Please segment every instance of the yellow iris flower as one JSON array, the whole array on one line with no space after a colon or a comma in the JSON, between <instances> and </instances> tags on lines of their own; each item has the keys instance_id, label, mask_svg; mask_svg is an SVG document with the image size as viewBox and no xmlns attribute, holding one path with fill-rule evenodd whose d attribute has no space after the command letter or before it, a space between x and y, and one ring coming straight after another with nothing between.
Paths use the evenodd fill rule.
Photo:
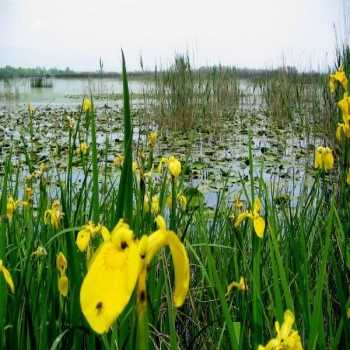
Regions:
<instances>
[{"instance_id":1,"label":"yellow iris flower","mask_svg":"<svg viewBox=\"0 0 350 350\"><path fill-rule=\"evenodd\" d=\"M241 275L239 282L234 281L232 282L227 286L227 290L226 295L227 295L231 292L233 288L237 288L238 290L245 291L249 288L248 287L245 279Z\"/></svg>"},{"instance_id":2,"label":"yellow iris flower","mask_svg":"<svg viewBox=\"0 0 350 350\"><path fill-rule=\"evenodd\" d=\"M156 215L159 214L160 210L160 208L159 197L155 195L153 197L152 195L151 206L151 210L152 214Z\"/></svg>"},{"instance_id":3,"label":"yellow iris flower","mask_svg":"<svg viewBox=\"0 0 350 350\"><path fill-rule=\"evenodd\" d=\"M328 171L332 169L334 165L334 159L332 149L328 148L330 147L324 147L320 146L316 149L315 156L315 167L316 169L320 169L326 171Z\"/></svg>"},{"instance_id":4,"label":"yellow iris flower","mask_svg":"<svg viewBox=\"0 0 350 350\"><path fill-rule=\"evenodd\" d=\"M58 229L60 222L60 221L63 216L63 214L60 208L60 204L58 200L54 200L51 209L47 209L44 214L44 223L47 224L50 222L52 226L56 229Z\"/></svg>"},{"instance_id":5,"label":"yellow iris flower","mask_svg":"<svg viewBox=\"0 0 350 350\"><path fill-rule=\"evenodd\" d=\"M56 258L56 265L57 269L61 274L65 273L65 272L67 268L67 261L63 253L61 252L60 251Z\"/></svg>"},{"instance_id":6,"label":"yellow iris flower","mask_svg":"<svg viewBox=\"0 0 350 350\"><path fill-rule=\"evenodd\" d=\"M110 234L108 230L105 226L100 225L96 225L91 222L89 222L85 225L84 225L78 233L76 240L76 243L78 247L78 249L82 252L86 251L90 243L91 239L95 237L95 235L100 234L102 237L104 241L106 241L110 239Z\"/></svg>"},{"instance_id":7,"label":"yellow iris flower","mask_svg":"<svg viewBox=\"0 0 350 350\"><path fill-rule=\"evenodd\" d=\"M181 209L184 210L186 209L187 205L187 198L183 193L179 193L177 196L177 200L179 204ZM168 195L166 199L166 203L168 208L171 209L172 207L172 196L170 195Z\"/></svg>"},{"instance_id":8,"label":"yellow iris flower","mask_svg":"<svg viewBox=\"0 0 350 350\"><path fill-rule=\"evenodd\" d=\"M155 254L164 246L169 246L174 264L175 276L175 286L173 300L176 307L180 307L183 303L188 292L190 275L188 255L184 246L175 233L166 229L165 220L159 215L156 220L159 229L149 236L144 236L139 240L135 240L133 232L126 223L121 220L112 231L110 240L103 242L92 258L86 275L81 286L80 301L82 312L93 330L99 334L106 333L128 303L136 286L141 300L145 301L146 291L146 277L147 269Z\"/></svg>"},{"instance_id":9,"label":"yellow iris flower","mask_svg":"<svg viewBox=\"0 0 350 350\"><path fill-rule=\"evenodd\" d=\"M66 297L67 297L68 293L68 288L69 284L68 277L65 275L63 275L59 277L58 282L58 289L61 296Z\"/></svg>"},{"instance_id":10,"label":"yellow iris flower","mask_svg":"<svg viewBox=\"0 0 350 350\"><path fill-rule=\"evenodd\" d=\"M344 136L348 138L350 138L350 122L349 121L342 123L338 123L337 126L336 133L336 137L338 141L341 141L342 137Z\"/></svg>"},{"instance_id":11,"label":"yellow iris flower","mask_svg":"<svg viewBox=\"0 0 350 350\"><path fill-rule=\"evenodd\" d=\"M67 297L68 293L68 287L69 283L68 278L66 275L67 264L67 260L62 252L59 252L59 253L56 258L56 263L57 271L58 269L60 275L58 279L58 289L61 296L66 297Z\"/></svg>"},{"instance_id":12,"label":"yellow iris flower","mask_svg":"<svg viewBox=\"0 0 350 350\"><path fill-rule=\"evenodd\" d=\"M89 150L89 145L86 143L81 143L77 149L77 153L78 155L82 154L83 155L87 155Z\"/></svg>"},{"instance_id":13,"label":"yellow iris flower","mask_svg":"<svg viewBox=\"0 0 350 350\"><path fill-rule=\"evenodd\" d=\"M30 187L26 187L25 189L25 193L26 197L30 199L33 195L33 189Z\"/></svg>"},{"instance_id":14,"label":"yellow iris flower","mask_svg":"<svg viewBox=\"0 0 350 350\"><path fill-rule=\"evenodd\" d=\"M38 246L36 250L31 254L31 256L38 257L38 258L41 257L47 256L47 252L45 248L42 246Z\"/></svg>"},{"instance_id":15,"label":"yellow iris flower","mask_svg":"<svg viewBox=\"0 0 350 350\"><path fill-rule=\"evenodd\" d=\"M167 164L168 160L167 158L163 157L162 157L159 162L157 169L158 173L161 173L163 169L163 166Z\"/></svg>"},{"instance_id":16,"label":"yellow iris flower","mask_svg":"<svg viewBox=\"0 0 350 350\"><path fill-rule=\"evenodd\" d=\"M334 93L335 91L336 86L336 82L340 83L345 91L348 87L348 80L344 71L342 67L338 69L335 74L331 74L329 78L329 87L331 92Z\"/></svg>"},{"instance_id":17,"label":"yellow iris flower","mask_svg":"<svg viewBox=\"0 0 350 350\"><path fill-rule=\"evenodd\" d=\"M290 349L295 350L302 350L303 348L300 337L297 331L292 329L293 323L294 325L295 319L294 314L290 310L286 310L284 314L284 321L281 327L278 321L275 322L275 327L277 336L269 341L265 346L259 345L258 350L281 350L285 349L286 350Z\"/></svg>"},{"instance_id":18,"label":"yellow iris flower","mask_svg":"<svg viewBox=\"0 0 350 350\"><path fill-rule=\"evenodd\" d=\"M157 139L157 132L150 132L148 135L148 142L149 146L153 149L155 146Z\"/></svg>"},{"instance_id":19,"label":"yellow iris flower","mask_svg":"<svg viewBox=\"0 0 350 350\"><path fill-rule=\"evenodd\" d=\"M120 168L121 167L123 166L124 158L124 156L122 155L116 155L114 159L113 160L113 165Z\"/></svg>"},{"instance_id":20,"label":"yellow iris flower","mask_svg":"<svg viewBox=\"0 0 350 350\"><path fill-rule=\"evenodd\" d=\"M344 122L347 121L349 121L350 117L350 97L346 92L343 97L337 104L342 113L343 118Z\"/></svg>"},{"instance_id":21,"label":"yellow iris flower","mask_svg":"<svg viewBox=\"0 0 350 350\"><path fill-rule=\"evenodd\" d=\"M30 102L28 105L28 113L30 114L34 114L36 110L36 109Z\"/></svg>"},{"instance_id":22,"label":"yellow iris flower","mask_svg":"<svg viewBox=\"0 0 350 350\"><path fill-rule=\"evenodd\" d=\"M350 138L350 98L347 93L345 93L343 98L338 102L338 106L340 109L342 113L342 117L343 121L342 123L338 123L336 131L336 137L339 142L343 136Z\"/></svg>"},{"instance_id":23,"label":"yellow iris flower","mask_svg":"<svg viewBox=\"0 0 350 350\"><path fill-rule=\"evenodd\" d=\"M169 158L167 162L168 164L168 169L170 173L173 177L177 177L180 175L181 171L181 162L173 156L169 157Z\"/></svg>"},{"instance_id":24,"label":"yellow iris flower","mask_svg":"<svg viewBox=\"0 0 350 350\"><path fill-rule=\"evenodd\" d=\"M260 238L263 238L264 233L265 229L265 222L264 218L260 215L260 211L262 206L259 198L256 198L254 202L253 209L252 211L246 211L239 213L235 222L235 227L239 227L242 222L246 219L249 219L253 221L253 224L256 235Z\"/></svg>"},{"instance_id":25,"label":"yellow iris flower","mask_svg":"<svg viewBox=\"0 0 350 350\"><path fill-rule=\"evenodd\" d=\"M16 200L12 197L14 196L10 196L7 198L6 213L7 217L10 222L12 222L13 216L14 213L18 206L26 206L30 203L26 202L28 201Z\"/></svg>"},{"instance_id":26,"label":"yellow iris flower","mask_svg":"<svg viewBox=\"0 0 350 350\"><path fill-rule=\"evenodd\" d=\"M83 112L91 112L92 110L92 104L91 100L85 97L83 100L82 106Z\"/></svg>"},{"instance_id":27,"label":"yellow iris flower","mask_svg":"<svg viewBox=\"0 0 350 350\"><path fill-rule=\"evenodd\" d=\"M14 287L14 283L13 281L10 273L4 265L3 262L3 260L0 260L0 273L1 271L3 275L5 280L9 287L12 293L14 293L15 289Z\"/></svg>"}]
</instances>

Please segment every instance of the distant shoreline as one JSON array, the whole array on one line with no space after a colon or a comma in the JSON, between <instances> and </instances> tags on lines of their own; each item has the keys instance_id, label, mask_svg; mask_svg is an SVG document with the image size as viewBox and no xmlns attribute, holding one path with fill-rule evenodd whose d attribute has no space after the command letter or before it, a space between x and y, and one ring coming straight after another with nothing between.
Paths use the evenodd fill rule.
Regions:
<instances>
[{"instance_id":1,"label":"distant shoreline","mask_svg":"<svg viewBox=\"0 0 350 350\"><path fill-rule=\"evenodd\" d=\"M54 78L75 79L83 78L86 79L90 78L95 79L106 79L110 78L121 79L121 74L117 72L90 72L86 71L81 72L73 71L68 68L65 70L59 70L55 68L48 69L44 68L16 68L9 66L4 67L0 67L0 80L3 80L17 78L30 78L43 76L44 77ZM251 69L220 66L218 67L204 67L197 69L193 69L192 72L202 75L210 74L214 72L224 71L230 74L234 78L244 79L259 78L266 78L283 73L287 73L294 76L301 76L311 78L325 77L326 73L313 71L307 72L300 72L294 67L285 67L273 69ZM154 79L156 75L166 74L167 70L163 70L159 71L140 71L128 72L128 78L131 80L147 80Z\"/></svg>"}]
</instances>

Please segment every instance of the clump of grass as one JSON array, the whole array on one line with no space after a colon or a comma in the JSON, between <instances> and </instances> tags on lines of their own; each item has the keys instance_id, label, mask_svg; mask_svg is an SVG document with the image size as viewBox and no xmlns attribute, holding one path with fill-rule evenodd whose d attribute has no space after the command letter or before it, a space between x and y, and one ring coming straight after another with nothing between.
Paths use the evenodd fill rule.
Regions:
<instances>
[{"instance_id":1,"label":"clump of grass","mask_svg":"<svg viewBox=\"0 0 350 350\"><path fill-rule=\"evenodd\" d=\"M234 114L239 105L240 97L239 83L234 69L219 67L195 70L191 66L189 56L179 55L175 57L174 65L164 71L158 72L156 69L154 91L152 94L155 98L155 113L157 122L162 126L178 129L198 127L204 124L212 123L216 123L218 119L226 108L229 108L232 116Z\"/></svg>"}]
</instances>

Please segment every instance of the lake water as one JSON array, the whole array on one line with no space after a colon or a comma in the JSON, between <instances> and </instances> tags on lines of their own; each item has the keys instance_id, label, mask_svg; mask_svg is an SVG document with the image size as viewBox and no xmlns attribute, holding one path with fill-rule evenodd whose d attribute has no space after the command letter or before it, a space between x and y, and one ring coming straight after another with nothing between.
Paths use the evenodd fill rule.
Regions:
<instances>
[{"instance_id":1,"label":"lake water","mask_svg":"<svg viewBox=\"0 0 350 350\"><path fill-rule=\"evenodd\" d=\"M205 193L207 203L211 206L215 205L218 191L222 190L224 183L233 192L241 187L240 182L242 178L247 178L249 173L248 158L248 128L253 131L253 152L256 163L256 177L263 163L263 177L268 182L277 182L284 188L284 192L300 192L298 181L303 182L306 165L312 166L314 150L308 146L319 142L310 135L297 133L298 128L291 124L281 127L266 119L255 95L249 100L249 85L242 80L239 87L246 95L238 111L232 113L228 120L222 120L216 128L208 127L210 131L191 130L175 132L166 129L160 130L163 137L159 141L157 148L157 155L177 154L182 160L189 156L192 164L192 174L188 181ZM27 103L32 103L37 109L34 125L37 138L35 147L38 159L48 160L52 150L57 144L64 148L68 137L62 130L66 114L79 110L83 95L106 96L102 99L94 99L97 110L97 140L100 150L104 148L106 136L111 140L110 152L108 156L111 161L116 154L122 152L122 122L119 108L122 104L122 99L116 100L115 94L122 94L122 81L116 78L92 79L53 79L53 88L31 88L29 79L14 79L10 81L0 81L0 148L3 161L13 143L21 147L20 135L24 132L28 122ZM140 131L144 140L149 126L146 119L134 120L134 123L138 122L134 129L134 136L137 141ZM141 93L150 86L148 82L131 80L129 84L130 92L136 94ZM20 150L15 156L17 160L24 162L24 154ZM64 167L65 161L63 156L59 163ZM137 109L136 101L133 100L133 110Z\"/></svg>"},{"instance_id":2,"label":"lake water","mask_svg":"<svg viewBox=\"0 0 350 350\"><path fill-rule=\"evenodd\" d=\"M78 96L88 96L91 94L95 96L101 95L122 94L122 81L117 78L105 78L101 79L95 78L56 78L52 79L53 83L53 88L32 88L30 85L30 79L22 79L0 80L0 103L4 104L10 100L20 103L47 104L68 104L72 103L76 104L77 100L71 97ZM141 93L146 86L145 81L139 81L129 80L129 90L134 93Z\"/></svg>"}]
</instances>

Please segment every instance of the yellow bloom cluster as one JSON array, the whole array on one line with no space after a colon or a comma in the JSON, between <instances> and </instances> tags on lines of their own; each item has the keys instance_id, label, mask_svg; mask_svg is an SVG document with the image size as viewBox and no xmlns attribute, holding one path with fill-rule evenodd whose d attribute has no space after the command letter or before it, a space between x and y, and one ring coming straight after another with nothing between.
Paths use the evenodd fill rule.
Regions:
<instances>
[{"instance_id":1,"label":"yellow bloom cluster","mask_svg":"<svg viewBox=\"0 0 350 350\"><path fill-rule=\"evenodd\" d=\"M348 138L350 138L350 96L348 96L345 92L344 96L337 104L342 113L342 117L343 121L342 123L338 123L336 131L336 137L339 142L344 136Z\"/></svg>"},{"instance_id":2,"label":"yellow bloom cluster","mask_svg":"<svg viewBox=\"0 0 350 350\"><path fill-rule=\"evenodd\" d=\"M321 170L328 171L332 169L334 165L334 159L332 149L328 148L330 147L324 147L320 146L316 148L315 157L315 168Z\"/></svg>"},{"instance_id":3,"label":"yellow bloom cluster","mask_svg":"<svg viewBox=\"0 0 350 350\"><path fill-rule=\"evenodd\" d=\"M278 321L275 322L275 328L277 333L276 337L270 340L265 346L259 345L258 350L302 350L303 348L300 337L297 331L292 329L293 323L294 325L295 319L294 314L290 310L286 310L284 314L284 321L281 327Z\"/></svg>"},{"instance_id":4,"label":"yellow bloom cluster","mask_svg":"<svg viewBox=\"0 0 350 350\"><path fill-rule=\"evenodd\" d=\"M156 215L160 213L160 208L159 197L156 195L154 195L153 197L152 195L151 202L147 196L145 196L144 201L144 211L147 212L151 211L152 214ZM151 204L149 203L150 201L151 203Z\"/></svg>"},{"instance_id":5,"label":"yellow bloom cluster","mask_svg":"<svg viewBox=\"0 0 350 350\"><path fill-rule=\"evenodd\" d=\"M106 333L128 303L137 284L137 296L141 303L145 305L147 269L153 258L163 246L169 246L174 264L175 278L175 286L173 298L175 307L179 307L183 304L188 291L190 274L188 257L185 247L174 232L167 230L164 218L159 215L156 219L158 230L148 236L142 236L141 240L134 239L134 233L124 221L120 220L110 234L110 238L102 243L92 258L86 275L81 286L80 301L82 312L93 330L99 334Z\"/></svg>"},{"instance_id":6,"label":"yellow bloom cluster","mask_svg":"<svg viewBox=\"0 0 350 350\"><path fill-rule=\"evenodd\" d=\"M249 219L253 221L253 224L256 235L260 238L263 238L264 233L265 229L265 222L264 218L260 215L260 211L262 206L259 198L256 198L254 202L253 209L254 210L248 211L244 211L238 214L238 215L235 221L235 227L239 227L242 222L246 219Z\"/></svg>"},{"instance_id":7,"label":"yellow bloom cluster","mask_svg":"<svg viewBox=\"0 0 350 350\"><path fill-rule=\"evenodd\" d=\"M336 72L336 73L330 75L329 80L329 87L331 92L334 93L336 89L336 85L338 82L342 86L344 90L347 90L348 88L348 80L342 67L340 67Z\"/></svg>"},{"instance_id":8,"label":"yellow bloom cluster","mask_svg":"<svg viewBox=\"0 0 350 350\"><path fill-rule=\"evenodd\" d=\"M67 262L66 258L62 252L59 252L59 253L56 258L56 263L57 271L58 269L60 275L58 279L58 288L59 292L63 297L67 297L68 293L68 277L66 276Z\"/></svg>"},{"instance_id":9,"label":"yellow bloom cluster","mask_svg":"<svg viewBox=\"0 0 350 350\"><path fill-rule=\"evenodd\" d=\"M56 229L58 229L60 222L60 221L63 216L63 214L60 207L60 203L58 200L54 200L50 209L47 209L44 214L44 223L47 224L50 222L52 226Z\"/></svg>"},{"instance_id":10,"label":"yellow bloom cluster","mask_svg":"<svg viewBox=\"0 0 350 350\"><path fill-rule=\"evenodd\" d=\"M12 293L14 293L15 289L14 288L14 284L10 273L4 265L3 262L3 260L0 260L0 273L1 271L3 275L5 280L9 287Z\"/></svg>"},{"instance_id":11,"label":"yellow bloom cluster","mask_svg":"<svg viewBox=\"0 0 350 350\"><path fill-rule=\"evenodd\" d=\"M10 223L12 220L14 213L18 206L26 206L30 204L27 201L17 200L14 199L13 196L9 196L7 199L6 212L7 217Z\"/></svg>"}]
</instances>

